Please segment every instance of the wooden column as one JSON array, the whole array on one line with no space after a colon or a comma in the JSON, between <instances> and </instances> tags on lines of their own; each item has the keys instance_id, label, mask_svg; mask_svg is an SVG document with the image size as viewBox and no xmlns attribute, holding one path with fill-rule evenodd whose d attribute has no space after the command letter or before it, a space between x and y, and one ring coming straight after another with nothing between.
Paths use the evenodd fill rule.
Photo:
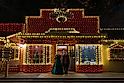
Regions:
<instances>
[{"instance_id":1,"label":"wooden column","mask_svg":"<svg viewBox=\"0 0 124 83\"><path fill-rule=\"evenodd\" d=\"M51 52L52 53L51 56L51 63L54 63L56 51L56 43L54 43L56 42L52 43L52 47Z\"/></svg>"},{"instance_id":2,"label":"wooden column","mask_svg":"<svg viewBox=\"0 0 124 83\"><path fill-rule=\"evenodd\" d=\"M19 51L20 51L19 56L19 64L20 72L24 71L23 70L23 66L22 68L23 62L23 51L24 53L23 48L20 48Z\"/></svg>"}]
</instances>

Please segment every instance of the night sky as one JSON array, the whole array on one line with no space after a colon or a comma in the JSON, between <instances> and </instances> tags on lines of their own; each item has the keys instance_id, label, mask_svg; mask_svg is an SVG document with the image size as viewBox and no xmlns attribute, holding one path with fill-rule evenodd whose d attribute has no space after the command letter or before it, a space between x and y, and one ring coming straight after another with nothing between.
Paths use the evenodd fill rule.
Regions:
<instances>
[{"instance_id":1,"label":"night sky","mask_svg":"<svg viewBox=\"0 0 124 83\"><path fill-rule=\"evenodd\" d=\"M116 27L116 28L120 27L124 27L124 0L0 0L0 22L19 22L19 23L23 22L23 23L25 22L24 17L24 16L35 15L39 15L39 9L55 8L59 6L60 3L64 4L63 5L63 7L70 8L84 8L85 10L85 15L96 15L100 16L100 21L101 27Z\"/></svg>"}]
</instances>

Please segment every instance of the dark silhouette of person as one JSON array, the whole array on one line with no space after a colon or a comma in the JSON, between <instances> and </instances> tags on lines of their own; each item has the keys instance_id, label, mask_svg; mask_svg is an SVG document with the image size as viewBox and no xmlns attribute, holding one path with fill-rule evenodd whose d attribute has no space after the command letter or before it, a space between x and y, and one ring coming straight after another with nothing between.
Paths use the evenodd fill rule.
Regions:
<instances>
[{"instance_id":1,"label":"dark silhouette of person","mask_svg":"<svg viewBox=\"0 0 124 83\"><path fill-rule=\"evenodd\" d=\"M39 63L39 55L37 50L34 55L34 63Z\"/></svg>"},{"instance_id":2,"label":"dark silhouette of person","mask_svg":"<svg viewBox=\"0 0 124 83\"><path fill-rule=\"evenodd\" d=\"M61 55L57 53L57 55L55 57L55 62L52 69L52 74L63 74L63 69L62 64L60 59L61 57Z\"/></svg>"},{"instance_id":3,"label":"dark silhouette of person","mask_svg":"<svg viewBox=\"0 0 124 83\"><path fill-rule=\"evenodd\" d=\"M62 59L62 63L65 75L66 74L68 74L68 70L70 62L69 56L65 50L63 48L62 52L63 54Z\"/></svg>"}]
</instances>

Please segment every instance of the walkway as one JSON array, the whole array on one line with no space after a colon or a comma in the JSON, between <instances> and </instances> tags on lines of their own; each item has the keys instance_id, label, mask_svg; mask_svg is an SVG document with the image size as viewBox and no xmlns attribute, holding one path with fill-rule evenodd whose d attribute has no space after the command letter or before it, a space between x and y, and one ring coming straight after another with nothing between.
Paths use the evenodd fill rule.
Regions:
<instances>
[{"instance_id":1,"label":"walkway","mask_svg":"<svg viewBox=\"0 0 124 83\"><path fill-rule=\"evenodd\" d=\"M69 74L59 75L54 75L49 72L50 73L9 73L9 75L6 79L4 76L5 75L0 74L0 82L4 82L11 81L15 82L18 81L22 81L22 82L26 81L31 82L29 81L34 82L40 81L45 82L49 81L50 83L51 81L54 82L62 81L65 82L72 82L72 81L74 82L79 81L83 82L87 82L96 81L94 82L98 81L96 82L101 81L113 81L114 79L114 82L124 83L124 73L115 73L111 72L97 73L81 73L69 72Z\"/></svg>"}]
</instances>

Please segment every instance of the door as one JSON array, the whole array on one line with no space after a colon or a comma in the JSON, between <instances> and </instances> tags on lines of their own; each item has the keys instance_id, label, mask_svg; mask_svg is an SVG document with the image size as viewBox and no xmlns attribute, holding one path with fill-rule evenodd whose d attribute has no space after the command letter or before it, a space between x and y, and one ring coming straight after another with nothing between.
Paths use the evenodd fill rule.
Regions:
<instances>
[{"instance_id":1,"label":"door","mask_svg":"<svg viewBox=\"0 0 124 83\"><path fill-rule=\"evenodd\" d=\"M67 45L58 45L57 47L57 51L62 57L63 53L62 55L62 51L63 49L66 53L68 48L67 49Z\"/></svg>"},{"instance_id":2,"label":"door","mask_svg":"<svg viewBox=\"0 0 124 83\"><path fill-rule=\"evenodd\" d=\"M62 50L64 49L68 54L70 59L69 70L70 71L75 71L75 46L73 45L74 46L66 45L57 45L57 51L62 57ZM61 57L61 59L62 59L62 58Z\"/></svg>"},{"instance_id":3,"label":"door","mask_svg":"<svg viewBox=\"0 0 124 83\"><path fill-rule=\"evenodd\" d=\"M75 71L75 46L68 46L68 53L70 57L70 60L69 71Z\"/></svg>"}]
</instances>

